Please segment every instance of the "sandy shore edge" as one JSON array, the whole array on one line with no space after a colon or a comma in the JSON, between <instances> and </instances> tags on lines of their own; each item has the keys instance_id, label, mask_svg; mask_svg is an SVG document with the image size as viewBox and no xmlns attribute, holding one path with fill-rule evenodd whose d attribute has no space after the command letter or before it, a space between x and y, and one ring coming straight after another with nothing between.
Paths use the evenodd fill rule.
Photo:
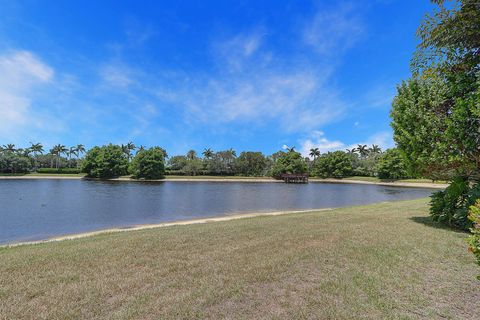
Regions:
<instances>
[{"instance_id":1,"label":"sandy shore edge","mask_svg":"<svg viewBox=\"0 0 480 320\"><path fill-rule=\"evenodd\" d=\"M249 218L267 216L276 216L290 214L315 212L328 211L335 209L333 208L322 208L318 209L308 209L304 210L282 211L249 213L241 213L224 216L212 217L186 220L182 220L162 223L154 224L133 225L132 227L104 229L88 232L73 234L50 238L43 240L20 242L0 245L0 248L11 248L20 246L31 245L79 239L104 234L153 229L173 226L177 226L209 223L235 220Z\"/></svg>"},{"instance_id":2,"label":"sandy shore edge","mask_svg":"<svg viewBox=\"0 0 480 320\"><path fill-rule=\"evenodd\" d=\"M244 178L246 179L238 178L170 178L154 180L137 180L123 177L105 180L98 180L101 181L112 181L135 182L220 182L265 183L284 183L281 180L256 178ZM425 188L438 189L443 189L447 187L447 184L415 182L380 182L356 180L326 179L310 178L310 183L324 183L357 184L362 184L401 187ZM84 177L72 176L62 176L48 175L42 176L26 175L24 176L0 176L0 180L9 180L22 179L26 180L31 179L48 179L71 180L85 179Z\"/></svg>"}]
</instances>

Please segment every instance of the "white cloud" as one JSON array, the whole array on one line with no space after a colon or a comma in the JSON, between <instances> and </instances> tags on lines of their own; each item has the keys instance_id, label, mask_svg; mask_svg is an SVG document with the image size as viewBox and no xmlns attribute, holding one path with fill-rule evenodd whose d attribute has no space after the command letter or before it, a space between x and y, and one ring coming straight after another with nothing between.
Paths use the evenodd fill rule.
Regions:
<instances>
[{"instance_id":1,"label":"white cloud","mask_svg":"<svg viewBox=\"0 0 480 320\"><path fill-rule=\"evenodd\" d=\"M38 114L32 107L32 100L37 86L47 85L52 81L54 74L54 70L30 52L24 51L13 51L0 56L0 97L0 138L8 139L14 136L23 129L28 128L44 128L47 121L45 115Z\"/></svg>"},{"instance_id":2,"label":"white cloud","mask_svg":"<svg viewBox=\"0 0 480 320\"><path fill-rule=\"evenodd\" d=\"M357 13L358 9L351 4L342 4L334 8L330 9L320 8L311 22L308 23L304 31L303 36L305 43L315 48L318 53L334 55L341 51L345 50L351 47L360 39L364 32L364 27L359 15Z\"/></svg>"},{"instance_id":3,"label":"white cloud","mask_svg":"<svg viewBox=\"0 0 480 320\"><path fill-rule=\"evenodd\" d=\"M370 146L374 144L380 146L383 150L394 147L394 141L393 143L392 133L388 132L379 132L369 137L365 140L356 142L351 144L347 144L341 141L337 140L329 140L322 131L314 131L311 135L311 137L301 141L301 146L300 151L303 156L309 156L310 149L315 148L319 148L320 152L324 153L332 151L349 149L356 148L358 144L364 144Z\"/></svg>"},{"instance_id":4,"label":"white cloud","mask_svg":"<svg viewBox=\"0 0 480 320\"><path fill-rule=\"evenodd\" d=\"M109 64L102 67L100 71L100 74L105 83L111 86L116 87L125 88L131 85L135 82L133 79L132 70L122 65L113 64Z\"/></svg>"}]
</instances>

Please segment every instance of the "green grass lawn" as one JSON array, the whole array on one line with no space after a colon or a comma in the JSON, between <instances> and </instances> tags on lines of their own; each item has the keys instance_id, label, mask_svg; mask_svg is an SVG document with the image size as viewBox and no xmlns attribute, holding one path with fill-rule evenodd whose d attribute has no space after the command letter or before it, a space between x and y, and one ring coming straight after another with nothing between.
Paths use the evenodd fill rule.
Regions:
<instances>
[{"instance_id":1,"label":"green grass lawn","mask_svg":"<svg viewBox=\"0 0 480 320\"><path fill-rule=\"evenodd\" d=\"M0 319L169 319L173 318L190 319L286 319L432 319L436 318L473 319L480 314L480 282L474 278L480 271L467 251L466 234L442 228L429 219L426 199L380 204L319 212L250 218L240 220L108 234L76 240L0 249Z\"/></svg>"}]
</instances>

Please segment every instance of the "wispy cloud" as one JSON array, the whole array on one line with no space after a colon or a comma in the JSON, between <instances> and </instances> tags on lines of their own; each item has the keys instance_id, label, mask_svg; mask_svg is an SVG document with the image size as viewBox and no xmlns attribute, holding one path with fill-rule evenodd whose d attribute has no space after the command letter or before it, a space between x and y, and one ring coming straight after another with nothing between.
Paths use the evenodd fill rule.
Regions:
<instances>
[{"instance_id":1,"label":"wispy cloud","mask_svg":"<svg viewBox=\"0 0 480 320\"><path fill-rule=\"evenodd\" d=\"M54 70L30 52L26 51L11 51L0 56L0 97L0 138L10 138L18 134L20 130L35 128L46 128L47 119L45 115L37 112L32 107L32 101L36 89L43 86L47 86L52 80L54 76Z\"/></svg>"},{"instance_id":2,"label":"wispy cloud","mask_svg":"<svg viewBox=\"0 0 480 320\"><path fill-rule=\"evenodd\" d=\"M328 8L320 7L312 20L307 24L303 34L303 38L305 43L313 47L318 53L323 54L336 55L340 52L350 48L364 35L364 25L358 12L358 8L352 3L342 3L333 8Z\"/></svg>"},{"instance_id":3,"label":"wispy cloud","mask_svg":"<svg viewBox=\"0 0 480 320\"><path fill-rule=\"evenodd\" d=\"M360 144L364 144L370 146L374 144L380 146L383 150L390 148L394 146L393 140L391 132L379 132L371 136L364 140L353 143L348 144L343 142L339 140L329 140L322 131L314 131L308 139L301 140L301 146L300 151L303 156L309 156L310 149L314 148L318 148L323 153L332 151L349 149L356 148Z\"/></svg>"}]
</instances>

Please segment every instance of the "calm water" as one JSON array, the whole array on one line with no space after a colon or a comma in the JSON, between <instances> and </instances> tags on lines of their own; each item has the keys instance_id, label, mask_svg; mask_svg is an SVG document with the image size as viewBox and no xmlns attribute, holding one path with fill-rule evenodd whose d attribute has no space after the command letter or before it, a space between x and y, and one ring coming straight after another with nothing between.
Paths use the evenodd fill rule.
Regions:
<instances>
[{"instance_id":1,"label":"calm water","mask_svg":"<svg viewBox=\"0 0 480 320\"><path fill-rule=\"evenodd\" d=\"M141 183L129 182L106 182L75 180L2 180L0 184L0 243L43 239L59 235L83 232L114 227L120 227L210 216L226 215L241 212L326 208L347 206L385 201L411 199L429 196L433 190L416 188L404 188L369 185L312 183L301 185L274 183L178 182Z\"/></svg>"}]
</instances>

